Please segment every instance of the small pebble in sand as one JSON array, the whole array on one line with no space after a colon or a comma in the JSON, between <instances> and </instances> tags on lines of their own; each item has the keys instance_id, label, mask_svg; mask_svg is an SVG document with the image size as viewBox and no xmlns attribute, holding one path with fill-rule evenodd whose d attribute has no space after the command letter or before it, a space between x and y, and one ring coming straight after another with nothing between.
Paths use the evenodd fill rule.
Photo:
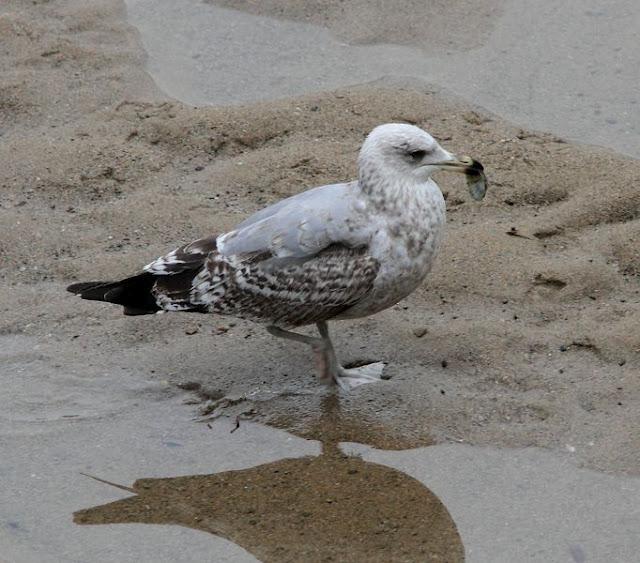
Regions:
<instances>
[{"instance_id":1,"label":"small pebble in sand","mask_svg":"<svg viewBox=\"0 0 640 563\"><path fill-rule=\"evenodd\" d=\"M185 334L188 335L193 335L199 332L199 327L197 326L193 326L186 329L185 330Z\"/></svg>"},{"instance_id":2,"label":"small pebble in sand","mask_svg":"<svg viewBox=\"0 0 640 563\"><path fill-rule=\"evenodd\" d=\"M442 368L447 368L448 364L447 360L442 360L441 363Z\"/></svg>"},{"instance_id":3,"label":"small pebble in sand","mask_svg":"<svg viewBox=\"0 0 640 563\"><path fill-rule=\"evenodd\" d=\"M200 389L201 388L201 384L197 382L192 381L188 381L183 383L178 383L177 386L179 388L186 391L196 391Z\"/></svg>"},{"instance_id":4,"label":"small pebble in sand","mask_svg":"<svg viewBox=\"0 0 640 563\"><path fill-rule=\"evenodd\" d=\"M419 327L414 329L413 328L413 333L417 338L421 338L424 336L428 333L428 329L425 327Z\"/></svg>"}]
</instances>

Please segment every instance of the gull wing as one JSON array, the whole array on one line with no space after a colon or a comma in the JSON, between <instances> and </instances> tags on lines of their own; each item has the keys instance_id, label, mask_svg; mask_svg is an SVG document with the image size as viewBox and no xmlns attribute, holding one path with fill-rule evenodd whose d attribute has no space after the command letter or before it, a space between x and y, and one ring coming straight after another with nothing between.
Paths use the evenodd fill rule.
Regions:
<instances>
[{"instance_id":1,"label":"gull wing","mask_svg":"<svg viewBox=\"0 0 640 563\"><path fill-rule=\"evenodd\" d=\"M365 246L369 244L371 229L365 214L365 207L359 196L356 182L319 187L286 199L255 214L233 230L220 236L217 241L218 252L228 257L267 252L276 257L299 257L312 256L332 244L341 244L347 247Z\"/></svg>"},{"instance_id":2,"label":"gull wing","mask_svg":"<svg viewBox=\"0 0 640 563\"><path fill-rule=\"evenodd\" d=\"M241 317L276 326L299 326L332 318L356 304L371 291L379 268L379 262L369 255L366 247L350 248L336 243L309 257L267 257L256 254L238 263L233 263L218 253L210 254L204 269L194 278L188 301L193 305L204 307L213 312Z\"/></svg>"},{"instance_id":3,"label":"gull wing","mask_svg":"<svg viewBox=\"0 0 640 563\"><path fill-rule=\"evenodd\" d=\"M231 315L279 326L296 326L333 318L358 302L371 291L380 265L367 251L373 229L365 213L365 208L358 197L357 183L323 186L286 199L262 210L238 225L236 229L218 237L207 237L180 247L146 266L145 271L158 276L152 290L158 306L165 309L207 311Z\"/></svg>"}]
</instances>

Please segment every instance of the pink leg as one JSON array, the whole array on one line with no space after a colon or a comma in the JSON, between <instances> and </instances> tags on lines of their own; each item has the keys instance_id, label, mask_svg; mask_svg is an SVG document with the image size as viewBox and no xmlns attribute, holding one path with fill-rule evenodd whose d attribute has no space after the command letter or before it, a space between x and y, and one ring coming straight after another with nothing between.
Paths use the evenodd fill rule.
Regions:
<instances>
[{"instance_id":1,"label":"pink leg","mask_svg":"<svg viewBox=\"0 0 640 563\"><path fill-rule=\"evenodd\" d=\"M385 366L384 362L378 362L357 368L347 369L342 367L338 361L328 331L327 322L320 322L316 324L322 338L306 336L276 327L268 327L268 330L272 335L307 344L311 346L315 354L320 382L330 385L338 385L342 390L346 391L363 384L379 381Z\"/></svg>"}]
</instances>

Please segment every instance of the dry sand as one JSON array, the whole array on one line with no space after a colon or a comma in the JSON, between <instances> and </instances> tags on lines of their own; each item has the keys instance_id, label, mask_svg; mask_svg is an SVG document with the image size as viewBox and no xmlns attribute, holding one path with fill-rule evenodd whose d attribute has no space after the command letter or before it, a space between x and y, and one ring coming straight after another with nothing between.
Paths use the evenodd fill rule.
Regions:
<instances>
[{"instance_id":1,"label":"dry sand","mask_svg":"<svg viewBox=\"0 0 640 563\"><path fill-rule=\"evenodd\" d=\"M210 232L222 232L258 208L309 187L354 177L356 152L365 134L378 123L403 120L426 128L449 149L483 161L492 185L484 203L471 203L460 180L442 174L439 180L448 200L448 236L438 263L422 287L405 302L371 319L334 325L335 340L345 360L385 359L392 380L362 388L343 400L342 439L395 448L452 440L500 446L534 445L555 449L581 444L578 463L605 471L640 473L640 378L640 162L597 148L573 145L549 135L521 130L435 89L381 83L242 107L197 109L163 97L143 70L143 54L118 2L9 2L0 9L2 43L0 97L1 309L0 334L54 338L61 364L100 348L106 370L119 370L121 350L137 350L144 375L195 390L209 412L249 415L307 436L316 436L320 402L307 350L268 337L260 327L228 318L177 315L125 319L116 307L79 301L63 291L71 281L125 276L175 245ZM217 409L211 399L232 398Z\"/></svg>"}]
</instances>

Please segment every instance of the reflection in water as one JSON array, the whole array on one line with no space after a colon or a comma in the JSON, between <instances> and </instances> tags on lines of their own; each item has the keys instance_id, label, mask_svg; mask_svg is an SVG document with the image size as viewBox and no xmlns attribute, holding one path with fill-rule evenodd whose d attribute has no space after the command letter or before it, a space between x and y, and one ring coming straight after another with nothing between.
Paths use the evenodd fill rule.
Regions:
<instances>
[{"instance_id":1,"label":"reflection in water","mask_svg":"<svg viewBox=\"0 0 640 563\"><path fill-rule=\"evenodd\" d=\"M337 446L336 434L327 429L330 439L323 443L323 452L321 456L282 460L247 469L214 474L137 480L131 488L115 485L131 492L136 496L74 513L74 522L81 524L143 523L183 525L227 538L265 562L304 561L428 561L460 562L464 560L464 549L453 519L438 498L418 481L394 469L342 454ZM327 398L323 417L318 423L326 428L336 419L337 399L333 395Z\"/></svg>"},{"instance_id":2,"label":"reflection in water","mask_svg":"<svg viewBox=\"0 0 640 563\"><path fill-rule=\"evenodd\" d=\"M288 401L289 397L282 397L271 402L271 410L279 414L271 415L267 420L268 425L279 428L302 438L320 441L326 447L330 444L336 445L340 442L352 442L366 444L382 450L403 450L434 445L434 439L413 419L404 424L396 418L393 424L382 424L380 413L375 417L367 416L360 404L355 408L339 403L340 398L334 394L324 395L320 407L315 402L316 398L303 397L297 396L295 407ZM301 416L301 413L308 412L312 415L320 410L319 420L309 420L310 417Z\"/></svg>"}]
</instances>

